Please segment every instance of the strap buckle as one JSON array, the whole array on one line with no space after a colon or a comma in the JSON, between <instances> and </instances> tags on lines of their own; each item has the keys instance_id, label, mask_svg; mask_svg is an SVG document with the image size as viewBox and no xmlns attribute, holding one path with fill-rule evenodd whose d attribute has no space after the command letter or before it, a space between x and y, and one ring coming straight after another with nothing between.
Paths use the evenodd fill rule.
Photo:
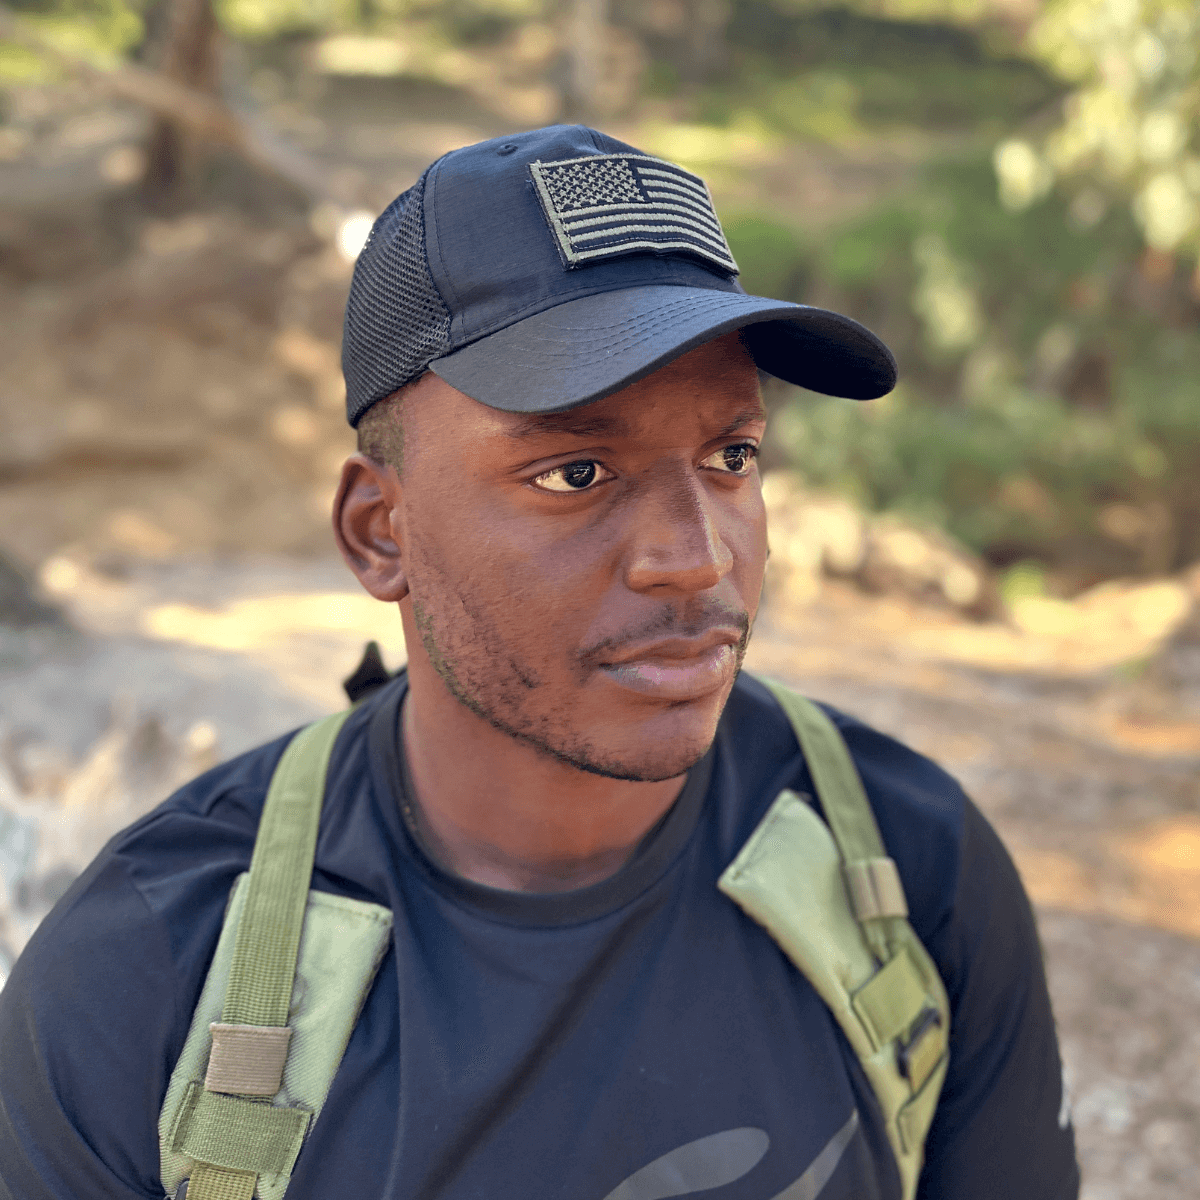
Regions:
<instances>
[{"instance_id":1,"label":"strap buckle","mask_svg":"<svg viewBox=\"0 0 1200 1200\"><path fill-rule=\"evenodd\" d=\"M902 1076L915 1086L913 1063L920 1042L933 1029L942 1025L941 1013L934 1006L927 1006L921 1011L910 1030L907 1039L897 1038L895 1043L897 1066Z\"/></svg>"}]
</instances>

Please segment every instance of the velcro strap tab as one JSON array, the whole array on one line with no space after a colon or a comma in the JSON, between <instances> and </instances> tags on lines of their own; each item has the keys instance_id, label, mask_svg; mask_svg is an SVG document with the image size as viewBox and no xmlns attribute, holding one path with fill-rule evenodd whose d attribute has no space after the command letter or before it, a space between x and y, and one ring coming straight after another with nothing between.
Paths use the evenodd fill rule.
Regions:
<instances>
[{"instance_id":1,"label":"velcro strap tab","mask_svg":"<svg viewBox=\"0 0 1200 1200\"><path fill-rule=\"evenodd\" d=\"M215 1022L210 1024L212 1048L204 1085L209 1092L250 1096L273 1097L280 1089L292 1031L290 1027L242 1025Z\"/></svg>"},{"instance_id":2,"label":"velcro strap tab","mask_svg":"<svg viewBox=\"0 0 1200 1200\"><path fill-rule=\"evenodd\" d=\"M907 952L901 952L888 962L852 996L853 1008L871 1037L877 1049L891 1042L911 1027L928 1003L926 986Z\"/></svg>"},{"instance_id":3,"label":"velcro strap tab","mask_svg":"<svg viewBox=\"0 0 1200 1200\"><path fill-rule=\"evenodd\" d=\"M207 1091L196 1081L189 1086L171 1135L171 1146L194 1160L238 1171L249 1171L259 1174L289 1174L298 1154L312 1114L306 1109L275 1107L262 1102Z\"/></svg>"},{"instance_id":4,"label":"velcro strap tab","mask_svg":"<svg viewBox=\"0 0 1200 1200\"><path fill-rule=\"evenodd\" d=\"M888 856L848 862L845 868L846 879L852 906L859 921L890 917L907 917L908 909L898 870L894 861Z\"/></svg>"},{"instance_id":5,"label":"velcro strap tab","mask_svg":"<svg viewBox=\"0 0 1200 1200\"><path fill-rule=\"evenodd\" d=\"M253 1172L233 1171L207 1164L196 1163L188 1183L186 1195L187 1200L253 1200L257 1177Z\"/></svg>"},{"instance_id":6,"label":"velcro strap tab","mask_svg":"<svg viewBox=\"0 0 1200 1200\"><path fill-rule=\"evenodd\" d=\"M908 1035L909 1040L898 1047L897 1057L900 1070L909 1080L914 1092L919 1091L941 1059L946 1047L948 1038L939 1014L931 1006L922 1016L917 1025Z\"/></svg>"}]
</instances>

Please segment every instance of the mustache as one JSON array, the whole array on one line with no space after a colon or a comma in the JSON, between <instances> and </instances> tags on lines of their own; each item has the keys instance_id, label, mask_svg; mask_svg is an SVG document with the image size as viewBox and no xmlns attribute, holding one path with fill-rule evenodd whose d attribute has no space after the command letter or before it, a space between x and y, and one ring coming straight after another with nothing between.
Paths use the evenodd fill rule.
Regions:
<instances>
[{"instance_id":1,"label":"mustache","mask_svg":"<svg viewBox=\"0 0 1200 1200\"><path fill-rule=\"evenodd\" d=\"M751 631L751 618L746 610L733 608L723 604L709 602L698 608L676 609L667 608L645 623L597 641L579 652L578 661L585 670L593 669L629 648L668 638L697 638L716 628L737 629L739 636L735 647L739 662L747 647Z\"/></svg>"}]
</instances>

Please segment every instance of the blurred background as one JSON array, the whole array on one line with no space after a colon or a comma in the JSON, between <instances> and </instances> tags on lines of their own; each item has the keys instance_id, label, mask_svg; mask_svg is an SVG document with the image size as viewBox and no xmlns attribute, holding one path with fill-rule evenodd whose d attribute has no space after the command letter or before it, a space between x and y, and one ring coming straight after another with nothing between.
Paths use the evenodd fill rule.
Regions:
<instances>
[{"instance_id":1,"label":"blurred background","mask_svg":"<svg viewBox=\"0 0 1200 1200\"><path fill-rule=\"evenodd\" d=\"M1089 1199L1195 1196L1200 1157L1200 593L1200 8L1189 0L60 0L0 5L0 984L36 924L105 839L199 770L332 708L369 637L392 668L405 661L397 617L359 592L335 555L326 517L339 465L352 446L338 364L341 315L353 263L374 215L441 153L480 139L557 120L585 120L708 179L748 291L836 308L875 328L898 354L902 381L893 396L864 406L770 385L771 435L762 457L774 555L750 661L908 740L960 777L1006 838L1038 908L1062 1036Z\"/></svg>"}]
</instances>

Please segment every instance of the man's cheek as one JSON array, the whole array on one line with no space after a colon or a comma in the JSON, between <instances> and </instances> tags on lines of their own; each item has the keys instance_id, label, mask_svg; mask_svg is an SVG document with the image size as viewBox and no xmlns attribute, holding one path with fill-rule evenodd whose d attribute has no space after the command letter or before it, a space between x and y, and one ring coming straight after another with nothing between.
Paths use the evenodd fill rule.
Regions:
<instances>
[{"instance_id":1,"label":"man's cheek","mask_svg":"<svg viewBox=\"0 0 1200 1200\"><path fill-rule=\"evenodd\" d=\"M575 547L561 543L517 550L495 559L495 578L503 580L503 590L518 620L533 625L546 639L553 633L577 640L604 591L607 577L605 559L594 550L581 551Z\"/></svg>"},{"instance_id":2,"label":"man's cheek","mask_svg":"<svg viewBox=\"0 0 1200 1200\"><path fill-rule=\"evenodd\" d=\"M735 576L743 587L744 594L748 597L752 592L756 597L765 572L768 555L768 539L766 519L759 500L758 505L732 524L724 540L733 554Z\"/></svg>"}]
</instances>

